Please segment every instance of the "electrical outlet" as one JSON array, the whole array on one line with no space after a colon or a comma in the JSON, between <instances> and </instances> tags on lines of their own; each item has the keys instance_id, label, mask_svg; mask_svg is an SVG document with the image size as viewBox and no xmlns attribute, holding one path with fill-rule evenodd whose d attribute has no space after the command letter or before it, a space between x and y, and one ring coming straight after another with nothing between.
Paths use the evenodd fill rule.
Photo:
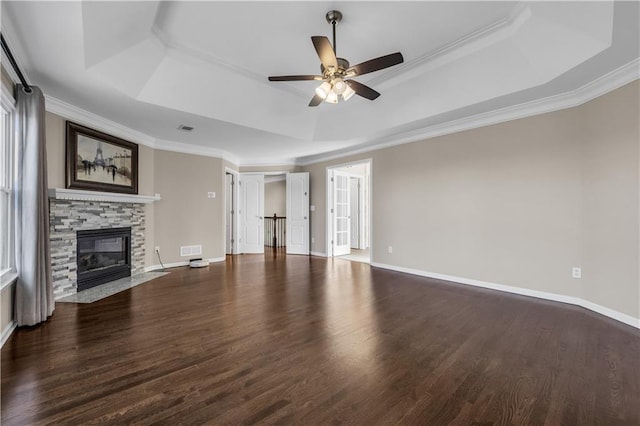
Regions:
<instances>
[{"instance_id":1,"label":"electrical outlet","mask_svg":"<svg viewBox=\"0 0 640 426\"><path fill-rule=\"evenodd\" d=\"M388 253L393 253L393 248L394 247L390 246L388 248Z\"/></svg>"},{"instance_id":2,"label":"electrical outlet","mask_svg":"<svg viewBox=\"0 0 640 426\"><path fill-rule=\"evenodd\" d=\"M573 267L572 270L572 277L578 279L582 278L581 277L581 268L579 267Z\"/></svg>"},{"instance_id":3,"label":"electrical outlet","mask_svg":"<svg viewBox=\"0 0 640 426\"><path fill-rule=\"evenodd\" d=\"M216 193L214 192L208 192L208 198L214 198L216 197Z\"/></svg>"},{"instance_id":4,"label":"electrical outlet","mask_svg":"<svg viewBox=\"0 0 640 426\"><path fill-rule=\"evenodd\" d=\"M160 247L158 246L155 247L155 252L158 253L160 252Z\"/></svg>"},{"instance_id":5,"label":"electrical outlet","mask_svg":"<svg viewBox=\"0 0 640 426\"><path fill-rule=\"evenodd\" d=\"M315 237L312 237L311 240L312 243L315 243Z\"/></svg>"}]
</instances>

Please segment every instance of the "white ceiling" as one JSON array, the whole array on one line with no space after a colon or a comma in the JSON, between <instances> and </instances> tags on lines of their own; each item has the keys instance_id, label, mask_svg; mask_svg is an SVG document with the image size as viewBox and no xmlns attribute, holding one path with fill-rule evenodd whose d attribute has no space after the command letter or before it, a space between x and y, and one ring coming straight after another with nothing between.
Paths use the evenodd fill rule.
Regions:
<instances>
[{"instance_id":1,"label":"white ceiling","mask_svg":"<svg viewBox=\"0 0 640 426\"><path fill-rule=\"evenodd\" d=\"M162 146L193 147L226 153L242 165L303 162L357 149L361 150L394 140L411 140L433 126L572 91L639 59L639 4L635 2L152 2L2 2L2 29L31 82L41 87L45 94L150 136ZM308 108L317 82L274 83L267 80L268 75L319 74L319 62L309 37L332 34L324 16L329 9L342 10L344 18L337 28L337 54L354 64L400 50L406 63L356 79L383 93L374 103L356 96L346 103ZM190 134L176 130L181 123L196 127Z\"/></svg>"}]
</instances>

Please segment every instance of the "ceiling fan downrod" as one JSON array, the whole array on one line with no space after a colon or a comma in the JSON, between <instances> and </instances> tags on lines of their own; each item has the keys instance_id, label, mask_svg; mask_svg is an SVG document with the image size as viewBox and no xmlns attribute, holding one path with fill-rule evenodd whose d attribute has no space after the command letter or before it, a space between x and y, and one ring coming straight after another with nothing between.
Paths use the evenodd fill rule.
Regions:
<instances>
[{"instance_id":1,"label":"ceiling fan downrod","mask_svg":"<svg viewBox=\"0 0 640 426\"><path fill-rule=\"evenodd\" d=\"M338 54L337 53L336 42L336 24L341 21L342 17L342 12L336 10L332 10L326 13L326 21L332 25L333 33L333 47L334 55Z\"/></svg>"}]
</instances>

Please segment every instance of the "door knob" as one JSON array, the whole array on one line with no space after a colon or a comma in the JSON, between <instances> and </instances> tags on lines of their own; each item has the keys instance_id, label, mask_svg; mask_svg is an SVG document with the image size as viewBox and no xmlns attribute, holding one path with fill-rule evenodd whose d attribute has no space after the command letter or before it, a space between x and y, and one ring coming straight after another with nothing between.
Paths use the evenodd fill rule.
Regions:
<instances>
[{"instance_id":1,"label":"door knob","mask_svg":"<svg viewBox=\"0 0 640 426\"><path fill-rule=\"evenodd\" d=\"M261 221L263 218L262 216L258 216L258 217Z\"/></svg>"},{"instance_id":2,"label":"door knob","mask_svg":"<svg viewBox=\"0 0 640 426\"><path fill-rule=\"evenodd\" d=\"M305 221L307 218L307 216L304 216Z\"/></svg>"}]
</instances>

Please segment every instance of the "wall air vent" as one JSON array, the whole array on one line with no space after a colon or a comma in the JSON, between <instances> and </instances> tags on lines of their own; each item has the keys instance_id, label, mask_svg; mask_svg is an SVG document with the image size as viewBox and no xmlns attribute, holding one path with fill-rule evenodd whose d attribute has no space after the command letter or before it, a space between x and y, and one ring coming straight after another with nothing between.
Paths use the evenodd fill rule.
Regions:
<instances>
[{"instance_id":1,"label":"wall air vent","mask_svg":"<svg viewBox=\"0 0 640 426\"><path fill-rule=\"evenodd\" d=\"M180 249L180 256L185 257L183 256L201 255L202 253L202 246L200 245L195 245L191 246L181 246Z\"/></svg>"},{"instance_id":2,"label":"wall air vent","mask_svg":"<svg viewBox=\"0 0 640 426\"><path fill-rule=\"evenodd\" d=\"M181 124L180 126L179 124L178 130L184 131L186 132L190 132L194 130L194 127Z\"/></svg>"}]
</instances>

